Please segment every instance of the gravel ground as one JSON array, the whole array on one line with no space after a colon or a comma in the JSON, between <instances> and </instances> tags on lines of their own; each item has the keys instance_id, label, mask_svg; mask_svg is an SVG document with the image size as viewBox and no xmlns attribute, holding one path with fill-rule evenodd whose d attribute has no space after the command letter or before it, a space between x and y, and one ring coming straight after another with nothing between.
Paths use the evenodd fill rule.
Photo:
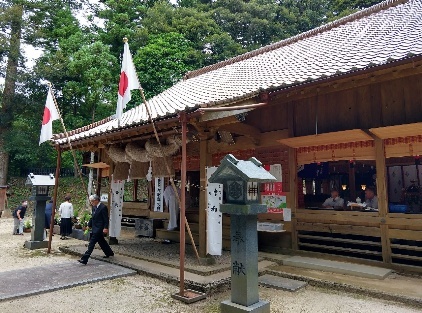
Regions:
<instances>
[{"instance_id":1,"label":"gravel ground","mask_svg":"<svg viewBox=\"0 0 422 313\"><path fill-rule=\"evenodd\" d=\"M16 300L0 302L0 313L13 313L17 311L43 312L47 313L72 312L140 312L144 313L153 312L196 312L206 313L219 312L219 303L231 297L229 292L213 295L205 300L189 306L172 299L169 295L177 291L177 287L153 278L138 275L129 277L116 279L20 299ZM260 298L271 301L271 312L314 313L360 313L364 312L401 313L414 313L422 311L415 308L410 308L400 304L328 290L308 287L296 293L292 293L265 288L260 288ZM19 236L11 236L12 219L0 219L0 248L2 252L0 256L1 272L19 268L27 268L41 265L59 263L73 258L57 252L58 245L63 244L67 245L80 244L78 240L70 240L64 241L54 240L53 248L54 253L47 256L43 250L37 251L28 251L22 248L24 240L29 239L31 235Z\"/></svg>"}]
</instances>

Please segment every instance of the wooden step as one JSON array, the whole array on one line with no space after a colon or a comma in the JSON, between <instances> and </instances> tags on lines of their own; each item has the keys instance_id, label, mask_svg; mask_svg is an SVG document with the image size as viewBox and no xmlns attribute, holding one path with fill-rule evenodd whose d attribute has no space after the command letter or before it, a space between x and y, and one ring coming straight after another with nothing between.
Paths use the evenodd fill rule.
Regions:
<instances>
[{"instance_id":1,"label":"wooden step","mask_svg":"<svg viewBox=\"0 0 422 313\"><path fill-rule=\"evenodd\" d=\"M199 224L197 223L193 223L189 222L189 226L192 233L198 233L199 235ZM230 236L230 226L224 225L223 224L222 232L223 236ZM163 223L163 227L164 229L168 229L168 225L169 221L168 220L164 220Z\"/></svg>"}]
</instances>

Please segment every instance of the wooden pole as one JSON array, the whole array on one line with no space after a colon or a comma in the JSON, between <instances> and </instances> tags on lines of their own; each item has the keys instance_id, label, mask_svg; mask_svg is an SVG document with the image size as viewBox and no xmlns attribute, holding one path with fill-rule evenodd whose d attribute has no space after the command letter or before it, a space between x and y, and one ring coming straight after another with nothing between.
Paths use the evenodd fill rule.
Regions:
<instances>
[{"instance_id":1,"label":"wooden pole","mask_svg":"<svg viewBox=\"0 0 422 313\"><path fill-rule=\"evenodd\" d=\"M58 154L57 157L56 165L55 182L55 186L53 196L53 204L51 217L50 224L49 236L47 253L49 254L51 252L51 248L52 238L54 226L55 214L57 202L58 187L59 181L60 172L61 164L61 150L59 145L56 145L56 149Z\"/></svg>"},{"instance_id":2,"label":"wooden pole","mask_svg":"<svg viewBox=\"0 0 422 313\"><path fill-rule=\"evenodd\" d=\"M182 151L181 174L181 196L180 219L180 296L184 296L184 273L185 251L185 216L186 178L186 138L187 126L186 115L183 111L180 115L182 126Z\"/></svg>"},{"instance_id":3,"label":"wooden pole","mask_svg":"<svg viewBox=\"0 0 422 313\"><path fill-rule=\"evenodd\" d=\"M289 158L289 195L290 195L287 199L288 203L287 204L291 209L292 218L291 216L292 231L292 250L298 250L298 236L296 228L297 224L297 220L296 216L298 204L298 191L297 160L297 152L295 148L288 148Z\"/></svg>"},{"instance_id":4,"label":"wooden pole","mask_svg":"<svg viewBox=\"0 0 422 313\"><path fill-rule=\"evenodd\" d=\"M199 254L201 258L205 258L207 254L207 234L206 230L207 226L207 185L206 166L210 165L209 155L208 150L208 142L207 138L203 138L200 142L200 192L199 215Z\"/></svg>"},{"instance_id":5,"label":"wooden pole","mask_svg":"<svg viewBox=\"0 0 422 313\"><path fill-rule=\"evenodd\" d=\"M376 178L378 203L379 215L381 221L380 226L381 234L382 252L383 262L386 263L391 264L392 260L391 251L391 245L389 237L389 229L386 221L388 210L388 198L386 184L386 163L384 141L378 137L374 137L375 146L376 154Z\"/></svg>"},{"instance_id":6,"label":"wooden pole","mask_svg":"<svg viewBox=\"0 0 422 313\"><path fill-rule=\"evenodd\" d=\"M49 91L51 94L57 111L59 115L59 119L63 128L65 135L67 139L70 150L72 154L75 168L77 171L87 196L89 199L89 196L87 188L84 181L83 180L81 171L77 163L76 155L74 150L73 149L71 142L62 117L54 94L52 90L52 84L48 82L49 86Z\"/></svg>"},{"instance_id":7,"label":"wooden pole","mask_svg":"<svg viewBox=\"0 0 422 313\"><path fill-rule=\"evenodd\" d=\"M75 150L73 150L72 144L70 141L69 135L66 129L66 126L64 126L64 122L61 114L60 113L59 107L57 103L56 98L51 87L51 83L50 82L48 83L49 87L49 92L51 92L51 96L53 97L54 106L55 104L57 112L59 115L60 123L62 124L63 130L67 140L68 145L73 157L73 161L75 168L78 173L81 180L82 185L84 188L88 198L89 198L88 190L82 177L82 173L80 169L77 161L76 158Z\"/></svg>"}]
</instances>

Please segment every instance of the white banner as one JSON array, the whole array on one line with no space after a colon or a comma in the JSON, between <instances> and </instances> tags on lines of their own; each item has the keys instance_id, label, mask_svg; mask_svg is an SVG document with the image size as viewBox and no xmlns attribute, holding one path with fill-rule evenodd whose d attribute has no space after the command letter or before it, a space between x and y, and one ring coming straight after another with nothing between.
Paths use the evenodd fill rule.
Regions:
<instances>
[{"instance_id":1,"label":"white banner","mask_svg":"<svg viewBox=\"0 0 422 313\"><path fill-rule=\"evenodd\" d=\"M282 182L282 168L281 164L272 164L274 165L270 165L270 174L271 174L276 178L277 182Z\"/></svg>"},{"instance_id":2,"label":"white banner","mask_svg":"<svg viewBox=\"0 0 422 313\"><path fill-rule=\"evenodd\" d=\"M154 207L154 211L159 212L163 212L163 203L164 183L164 177L156 177L155 180L155 188Z\"/></svg>"},{"instance_id":3,"label":"white banner","mask_svg":"<svg viewBox=\"0 0 422 313\"><path fill-rule=\"evenodd\" d=\"M206 167L207 182L207 186L206 190L207 196L207 252L211 255L222 255L222 214L220 211L220 205L223 201L223 185L215 183L209 183L208 181L210 177L217 169L217 167Z\"/></svg>"},{"instance_id":4,"label":"white banner","mask_svg":"<svg viewBox=\"0 0 422 313\"><path fill-rule=\"evenodd\" d=\"M111 186L111 199L110 218L109 233L110 237L116 237L116 238L120 236L121 228L122 211L124 191L124 187L125 181L115 180L112 179Z\"/></svg>"}]
</instances>

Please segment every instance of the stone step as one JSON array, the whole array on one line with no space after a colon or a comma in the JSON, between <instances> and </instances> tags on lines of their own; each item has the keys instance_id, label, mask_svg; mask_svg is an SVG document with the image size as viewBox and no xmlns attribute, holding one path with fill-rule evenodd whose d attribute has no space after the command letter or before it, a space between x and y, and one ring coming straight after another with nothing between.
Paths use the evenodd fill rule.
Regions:
<instances>
[{"instance_id":1,"label":"stone step","mask_svg":"<svg viewBox=\"0 0 422 313\"><path fill-rule=\"evenodd\" d=\"M336 273L360 277L370 278L377 279L384 279L393 272L389 269L372 266L363 265L359 264L334 261L323 259L306 257L298 256L293 256L283 260L283 265L317 270Z\"/></svg>"},{"instance_id":2,"label":"stone step","mask_svg":"<svg viewBox=\"0 0 422 313\"><path fill-rule=\"evenodd\" d=\"M192 233L198 233L199 235L199 227L200 229L199 223L189 222L189 226ZM230 226L224 225L223 226L222 230L223 232L223 236L230 236ZM167 229L168 227L168 220L165 220L163 223L163 229Z\"/></svg>"},{"instance_id":3,"label":"stone step","mask_svg":"<svg viewBox=\"0 0 422 313\"><path fill-rule=\"evenodd\" d=\"M258 280L260 285L271 288L279 290L283 290L288 291L295 292L306 286L309 283L302 281L296 280L282 277L266 274L264 275L259 277Z\"/></svg>"},{"instance_id":4,"label":"stone step","mask_svg":"<svg viewBox=\"0 0 422 313\"><path fill-rule=\"evenodd\" d=\"M174 230L172 231L164 229L157 229L156 232L156 238L166 240L164 239L170 240L175 242L179 242L180 234L178 230ZM229 250L230 248L230 237L228 236L223 236L223 249ZM200 244L199 243L199 234L197 233L192 232L192 236L194 240L196 245ZM190 239L188 232L186 232L185 236L187 244L191 244Z\"/></svg>"}]
</instances>

